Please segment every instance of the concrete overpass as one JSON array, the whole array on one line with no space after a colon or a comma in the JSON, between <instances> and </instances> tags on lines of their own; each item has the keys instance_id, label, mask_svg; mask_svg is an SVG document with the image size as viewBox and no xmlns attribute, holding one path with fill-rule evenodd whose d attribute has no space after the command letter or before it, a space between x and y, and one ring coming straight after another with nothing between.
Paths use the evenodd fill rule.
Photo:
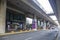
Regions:
<instances>
[{"instance_id":1,"label":"concrete overpass","mask_svg":"<svg viewBox=\"0 0 60 40\"><path fill-rule=\"evenodd\" d=\"M20 13L25 15L25 16L29 16L35 20L36 18L36 21L38 17L39 18L43 19L44 22L47 21L53 25L58 25L47 15L46 15L44 11L38 6L37 7L37 3L36 5L33 0L1 0L0 3L0 14L1 12L0 17L1 17L0 22L0 27L1 25L0 30L1 33L5 33L7 25L6 27L7 22L6 24L7 19L6 21L6 15L7 11L11 12L12 14L12 12L16 13ZM25 27L26 22L25 24L26 19L24 22L23 26L24 25ZM37 25L36 23L35 27ZM11 19L10 21L12 21ZM28 15L26 15L26 14L27 14ZM30 16L31 15L33 16Z\"/></svg>"}]
</instances>

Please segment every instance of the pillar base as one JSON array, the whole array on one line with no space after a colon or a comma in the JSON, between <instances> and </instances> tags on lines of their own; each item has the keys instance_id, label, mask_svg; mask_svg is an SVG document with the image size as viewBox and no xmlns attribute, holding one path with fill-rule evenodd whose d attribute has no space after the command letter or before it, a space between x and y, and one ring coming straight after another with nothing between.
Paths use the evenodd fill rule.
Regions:
<instances>
[{"instance_id":1,"label":"pillar base","mask_svg":"<svg viewBox=\"0 0 60 40\"><path fill-rule=\"evenodd\" d=\"M32 29L33 31L37 31L37 29Z\"/></svg>"},{"instance_id":2,"label":"pillar base","mask_svg":"<svg viewBox=\"0 0 60 40\"><path fill-rule=\"evenodd\" d=\"M47 29L42 29L45 30Z\"/></svg>"}]
</instances>

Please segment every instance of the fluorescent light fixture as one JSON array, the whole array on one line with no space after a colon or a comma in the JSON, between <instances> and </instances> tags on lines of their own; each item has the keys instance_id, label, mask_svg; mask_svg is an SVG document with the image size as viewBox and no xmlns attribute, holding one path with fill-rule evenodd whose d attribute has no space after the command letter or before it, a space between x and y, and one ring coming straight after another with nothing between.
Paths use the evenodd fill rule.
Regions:
<instances>
[{"instance_id":1,"label":"fluorescent light fixture","mask_svg":"<svg viewBox=\"0 0 60 40\"><path fill-rule=\"evenodd\" d=\"M47 13L45 14L50 14L54 13L52 8L49 2L49 0L34 0L35 3L39 6L40 6L41 9L45 12Z\"/></svg>"},{"instance_id":2,"label":"fluorescent light fixture","mask_svg":"<svg viewBox=\"0 0 60 40\"><path fill-rule=\"evenodd\" d=\"M56 16L54 14L53 16L48 16L53 20L57 20Z\"/></svg>"}]
</instances>

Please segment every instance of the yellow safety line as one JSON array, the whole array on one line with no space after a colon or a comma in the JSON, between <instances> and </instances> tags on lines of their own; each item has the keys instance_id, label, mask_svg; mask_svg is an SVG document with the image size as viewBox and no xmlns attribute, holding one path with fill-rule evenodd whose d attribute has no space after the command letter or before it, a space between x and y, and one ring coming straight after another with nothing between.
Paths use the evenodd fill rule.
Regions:
<instances>
[{"instance_id":1,"label":"yellow safety line","mask_svg":"<svg viewBox=\"0 0 60 40\"><path fill-rule=\"evenodd\" d=\"M15 32L13 31L9 33L6 33L0 34L0 36L10 35L15 34L23 33L28 32L33 32L33 30L29 31L26 30L26 31Z\"/></svg>"}]
</instances>

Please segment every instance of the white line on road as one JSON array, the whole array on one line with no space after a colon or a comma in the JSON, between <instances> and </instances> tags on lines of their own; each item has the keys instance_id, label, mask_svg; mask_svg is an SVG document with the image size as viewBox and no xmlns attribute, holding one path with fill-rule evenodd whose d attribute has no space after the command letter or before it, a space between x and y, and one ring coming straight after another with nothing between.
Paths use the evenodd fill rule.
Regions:
<instances>
[{"instance_id":1,"label":"white line on road","mask_svg":"<svg viewBox=\"0 0 60 40\"><path fill-rule=\"evenodd\" d=\"M29 40L33 38L31 37L30 37L24 40Z\"/></svg>"}]
</instances>

